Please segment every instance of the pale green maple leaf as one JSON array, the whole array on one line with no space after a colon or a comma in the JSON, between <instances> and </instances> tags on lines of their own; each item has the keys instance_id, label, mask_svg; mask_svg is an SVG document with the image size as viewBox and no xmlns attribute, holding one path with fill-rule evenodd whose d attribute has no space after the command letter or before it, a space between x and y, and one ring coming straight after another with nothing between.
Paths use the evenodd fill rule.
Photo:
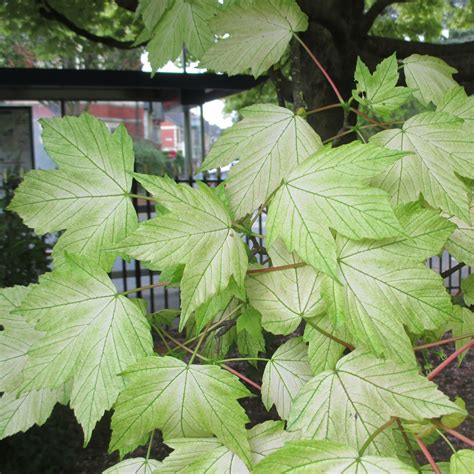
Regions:
<instances>
[{"instance_id":1,"label":"pale green maple leaf","mask_svg":"<svg viewBox=\"0 0 474 474\"><path fill-rule=\"evenodd\" d=\"M313 374L317 374L326 370L334 369L338 361L346 348L345 346L326 336L313 327L315 326L347 343L352 343L352 336L343 324L337 329L331 319L325 314L307 320L303 336L304 341L308 343L308 358Z\"/></svg>"},{"instance_id":2,"label":"pale green maple leaf","mask_svg":"<svg viewBox=\"0 0 474 474\"><path fill-rule=\"evenodd\" d=\"M165 441L166 445L173 449L173 452L166 457L157 471L160 474L174 474L190 472L197 472L195 468L195 463L199 463L203 460L213 460L222 470L219 472L229 472L229 464L236 459L244 474L248 473L248 469L242 461L216 438L172 438Z\"/></svg>"},{"instance_id":3,"label":"pale green maple leaf","mask_svg":"<svg viewBox=\"0 0 474 474\"><path fill-rule=\"evenodd\" d=\"M265 342L262 331L261 316L259 312L252 308L247 308L239 317L236 324L237 340L237 346L240 354L244 356L257 357L260 352L265 352Z\"/></svg>"},{"instance_id":4,"label":"pale green maple leaf","mask_svg":"<svg viewBox=\"0 0 474 474\"><path fill-rule=\"evenodd\" d=\"M396 208L396 215L403 227L406 235L402 237L377 241L367 240L358 242L338 237L338 256L341 285L326 277L322 284L322 294L328 305L328 312L336 325L344 324L358 347L366 347L378 355L383 355L397 361L416 365L411 343L404 326L416 335L428 330L435 330L444 326L451 317L452 305L440 276L423 264L427 258L440 252L454 227L452 223L440 217L437 211L422 208L417 204L410 204Z\"/></svg>"},{"instance_id":5,"label":"pale green maple leaf","mask_svg":"<svg viewBox=\"0 0 474 474\"><path fill-rule=\"evenodd\" d=\"M353 91L353 97L360 103L370 108L375 112L381 114L387 114L397 109L405 103L412 94L411 89L404 87L396 86L399 78L397 63L396 52L377 65L375 72L371 74L368 68L359 57L358 59L354 78L357 84L357 89Z\"/></svg>"},{"instance_id":6,"label":"pale green maple leaf","mask_svg":"<svg viewBox=\"0 0 474 474\"><path fill-rule=\"evenodd\" d=\"M220 292L226 289L232 277L239 288L243 285L248 262L244 244L240 237L232 228L232 220L225 206L208 187L203 184L196 190L187 185L178 185L172 179L139 175L135 175L142 185L156 197L159 203L170 211L143 223L126 239L115 248L136 259L145 261L147 265L157 270L179 264L185 265L181 285L181 307L180 330L182 329L192 312Z\"/></svg>"},{"instance_id":7,"label":"pale green maple leaf","mask_svg":"<svg viewBox=\"0 0 474 474\"><path fill-rule=\"evenodd\" d=\"M147 45L148 58L154 71L163 66L169 61L174 61L181 53L184 45L194 57L200 57L213 43L214 36L209 27L209 22L218 12L216 0L160 0L162 5L151 4L148 0L144 6L142 14L151 38Z\"/></svg>"},{"instance_id":8,"label":"pale green maple leaf","mask_svg":"<svg viewBox=\"0 0 474 474\"><path fill-rule=\"evenodd\" d=\"M444 112L426 112L414 116L405 122L401 129L385 130L371 137L370 142L395 150L408 152L406 156L378 176L373 183L391 194L393 204L417 201L421 194L432 207L441 209L450 215L454 215L470 225L469 205L472 192L457 175L474 179L474 161L471 156L474 143L474 136L466 131L463 120Z\"/></svg>"},{"instance_id":9,"label":"pale green maple leaf","mask_svg":"<svg viewBox=\"0 0 474 474\"><path fill-rule=\"evenodd\" d=\"M468 265L474 266L474 200L471 200L470 209L470 224L467 224L455 216L450 216L450 221L454 223L458 227L450 236L445 247L448 252L459 262L463 262Z\"/></svg>"},{"instance_id":10,"label":"pale green maple leaf","mask_svg":"<svg viewBox=\"0 0 474 474\"><path fill-rule=\"evenodd\" d=\"M5 392L0 399L0 439L10 436L17 433L26 431L34 425L40 426L46 422L57 402L67 403L67 395L62 387L55 389L49 389L33 390L19 396L14 392Z\"/></svg>"},{"instance_id":11,"label":"pale green maple leaf","mask_svg":"<svg viewBox=\"0 0 474 474\"><path fill-rule=\"evenodd\" d=\"M451 236L448 241L445 249L460 262L463 262L474 267L474 202L471 197L469 220L465 222L455 216L451 216L450 219L458 228ZM463 120L465 129L467 134L472 134L474 127L474 97L467 95L463 87L459 86L448 91L439 105L436 110L440 112L446 112Z\"/></svg>"},{"instance_id":12,"label":"pale green maple leaf","mask_svg":"<svg viewBox=\"0 0 474 474\"><path fill-rule=\"evenodd\" d=\"M369 180L403 155L380 147L357 143L353 143L332 149L325 147L305 161L286 178L270 204L267 223L269 247L280 237L290 251L294 251L308 264L337 279L336 246L330 228L352 239L372 238L377 239L399 235L402 229L395 217L386 193L369 185Z\"/></svg>"},{"instance_id":13,"label":"pale green maple leaf","mask_svg":"<svg viewBox=\"0 0 474 474\"><path fill-rule=\"evenodd\" d=\"M72 380L71 406L84 430L86 443L90 438L93 428L105 411L111 408L123 384L120 374L127 366L152 353L152 341L149 325L141 308L124 296L120 295L104 270L89 259L73 255L66 255L65 263L58 269L41 277L38 285L32 288L17 311L31 322L36 322L36 329L45 333L29 349L27 362L23 371L24 377L21 388L22 393L36 389L58 387L68 380Z\"/></svg>"},{"instance_id":14,"label":"pale green maple leaf","mask_svg":"<svg viewBox=\"0 0 474 474\"><path fill-rule=\"evenodd\" d=\"M219 312L212 320L212 324L228 322L230 327L223 326L224 335L217 331L213 331L207 336L203 345L201 346L200 353L204 356L214 360L222 359L227 355L233 343L235 342L237 335L236 327L232 323L237 317L239 313L239 305L236 300L232 300L224 310Z\"/></svg>"},{"instance_id":15,"label":"pale green maple leaf","mask_svg":"<svg viewBox=\"0 0 474 474\"><path fill-rule=\"evenodd\" d=\"M196 324L194 331L196 335L200 333L208 323L216 319L219 313L227 310L230 305L232 305L232 310L235 310L235 303L239 300L245 301L246 299L245 291L237 286L232 278L228 287L214 296L207 302L200 306L194 313L194 320Z\"/></svg>"},{"instance_id":16,"label":"pale green maple leaf","mask_svg":"<svg viewBox=\"0 0 474 474\"><path fill-rule=\"evenodd\" d=\"M27 225L40 234L65 230L54 247L53 254L56 266L63 262L65 251L91 257L106 270L110 270L118 253L104 252L104 248L118 242L127 236L137 226L137 217L128 194L131 188L134 162L132 140L122 124L110 135L105 123L85 113L78 117L55 118L41 121L43 129L42 138L47 152L59 166L58 170L34 170L27 173L23 182L16 191L9 208L19 214Z\"/></svg>"},{"instance_id":17,"label":"pale green maple leaf","mask_svg":"<svg viewBox=\"0 0 474 474\"><path fill-rule=\"evenodd\" d=\"M241 110L243 120L224 132L211 149L200 170L209 170L217 167L221 167L238 160L237 164L232 167L226 180L226 192L229 197L230 205L238 218L252 212L260 205L266 201L289 173L322 146L320 138L305 120L287 109L270 104L256 104Z\"/></svg>"},{"instance_id":18,"label":"pale green maple leaf","mask_svg":"<svg viewBox=\"0 0 474 474\"><path fill-rule=\"evenodd\" d=\"M466 124L471 127L474 125L474 96L468 96L462 86L456 86L448 91L437 105L436 110L438 112L445 112L455 116L464 120Z\"/></svg>"},{"instance_id":19,"label":"pale green maple leaf","mask_svg":"<svg viewBox=\"0 0 474 474\"><path fill-rule=\"evenodd\" d=\"M299 434L285 431L285 422L270 420L256 425L248 431L248 436L252 458L252 462L255 464L268 455L284 446L287 442L299 439Z\"/></svg>"},{"instance_id":20,"label":"pale green maple leaf","mask_svg":"<svg viewBox=\"0 0 474 474\"><path fill-rule=\"evenodd\" d=\"M474 313L469 309L458 306L454 306L454 314L458 317L451 322L450 322L449 326L452 331L452 336L457 337L463 336L469 334L474 334ZM455 343L456 349L459 349L470 341L469 337L464 339L458 340ZM461 354L457 357L460 365L462 361L467 354L466 351Z\"/></svg>"},{"instance_id":21,"label":"pale green maple leaf","mask_svg":"<svg viewBox=\"0 0 474 474\"><path fill-rule=\"evenodd\" d=\"M350 447L327 441L313 441L292 442L269 456L257 465L254 470L254 474L281 473L330 473L358 474L364 472L372 474L417 474L417 470L405 464L398 459L366 455L360 456L358 452Z\"/></svg>"},{"instance_id":22,"label":"pale green maple leaf","mask_svg":"<svg viewBox=\"0 0 474 474\"><path fill-rule=\"evenodd\" d=\"M166 444L174 449L173 453L164 460L163 465L157 472L157 474L195 473L204 474L249 474L250 472L246 465L237 455L214 438L194 439L191 438L187 439L177 439L166 441Z\"/></svg>"},{"instance_id":23,"label":"pale green maple leaf","mask_svg":"<svg viewBox=\"0 0 474 474\"><path fill-rule=\"evenodd\" d=\"M41 336L41 333L35 330L33 326L22 316L13 312L19 305L29 292L31 287L16 286L11 288L5 288L0 290L0 324L3 328L0 334L0 391L7 391L18 388L18 384L21 380L21 372L26 361L26 355L33 342Z\"/></svg>"},{"instance_id":24,"label":"pale green maple leaf","mask_svg":"<svg viewBox=\"0 0 474 474\"><path fill-rule=\"evenodd\" d=\"M441 474L450 474L450 463L448 462L437 462L437 465L440 470ZM419 468L419 472L422 474L432 474L435 472L430 464L425 464L427 465L424 465Z\"/></svg>"},{"instance_id":25,"label":"pale green maple leaf","mask_svg":"<svg viewBox=\"0 0 474 474\"><path fill-rule=\"evenodd\" d=\"M463 280L461 284L463 292L463 297L466 304L470 306L474 304L474 274L472 274L467 277L467 278Z\"/></svg>"},{"instance_id":26,"label":"pale green maple leaf","mask_svg":"<svg viewBox=\"0 0 474 474\"><path fill-rule=\"evenodd\" d=\"M250 69L255 78L264 73L283 56L294 33L306 30L308 26L307 16L303 13L295 1L281 0L260 0L253 5L232 5L214 18L210 23L213 32L221 37L218 42L211 46L201 58L201 65L206 68L226 72L231 75L245 72Z\"/></svg>"},{"instance_id":27,"label":"pale green maple leaf","mask_svg":"<svg viewBox=\"0 0 474 474\"><path fill-rule=\"evenodd\" d=\"M138 7L136 11L136 15L141 15L144 24L147 29L152 32L168 8L173 5L175 0L139 0Z\"/></svg>"},{"instance_id":28,"label":"pale green maple leaf","mask_svg":"<svg viewBox=\"0 0 474 474\"><path fill-rule=\"evenodd\" d=\"M152 459L140 458L131 458L123 461L105 470L102 474L151 474L155 473L157 469L161 468L161 462Z\"/></svg>"},{"instance_id":29,"label":"pale green maple leaf","mask_svg":"<svg viewBox=\"0 0 474 474\"><path fill-rule=\"evenodd\" d=\"M457 427L464 422L467 417L467 412L463 414L457 413L446 415L440 418L440 422L445 426L449 428L453 429ZM465 410L466 404L464 400L460 397L456 396L454 403L460 407L461 409ZM438 437L438 433L433 429L434 433L433 432L434 442Z\"/></svg>"},{"instance_id":30,"label":"pale green maple leaf","mask_svg":"<svg viewBox=\"0 0 474 474\"><path fill-rule=\"evenodd\" d=\"M204 437L214 434L226 446L249 465L250 459L250 452L245 428L248 418L237 400L250 394L234 375L214 365L188 365L175 358L154 356L143 359L123 373L127 386L121 393L115 407L115 412L112 419L112 435L110 451L118 449L123 454L132 450L141 443L144 436L156 428L161 430L165 439L180 437Z\"/></svg>"},{"instance_id":31,"label":"pale green maple leaf","mask_svg":"<svg viewBox=\"0 0 474 474\"><path fill-rule=\"evenodd\" d=\"M426 55L414 54L403 60L405 77L407 86L415 90L414 95L422 104L427 105L431 102L438 104L442 99L445 93L459 84L451 76L458 71L448 65L442 60L438 58Z\"/></svg>"},{"instance_id":32,"label":"pale green maple leaf","mask_svg":"<svg viewBox=\"0 0 474 474\"><path fill-rule=\"evenodd\" d=\"M158 328L172 327L173 322L179 317L180 311L177 309L169 308L165 308L156 312L151 315L151 320Z\"/></svg>"},{"instance_id":33,"label":"pale green maple leaf","mask_svg":"<svg viewBox=\"0 0 474 474\"><path fill-rule=\"evenodd\" d=\"M463 474L472 473L474 470L474 450L464 449L458 451L450 457L450 467L449 474Z\"/></svg>"},{"instance_id":34,"label":"pale green maple leaf","mask_svg":"<svg viewBox=\"0 0 474 474\"><path fill-rule=\"evenodd\" d=\"M301 430L302 436L308 439L327 439L359 449L373 432L394 416L410 420L421 420L425 418L436 418L449 413L464 413L465 411L449 400L447 396L438 391L436 385L420 375L417 368L375 358L364 351L356 350L341 359L334 370L326 371L312 378L301 390L293 401L287 427L289 431ZM371 442L367 449L367 453L385 456L395 456L397 451L392 428L388 427Z\"/></svg>"},{"instance_id":35,"label":"pale green maple leaf","mask_svg":"<svg viewBox=\"0 0 474 474\"><path fill-rule=\"evenodd\" d=\"M16 392L23 379L23 369L27 361L27 353L32 344L41 337L40 333L20 315L14 312L29 293L31 287L16 287L0 289L0 325L4 328L0 333L0 391L4 392L0 400L0 440L20 431L25 431L35 424L42 425L50 415L56 402L67 403L68 395L64 386L54 389L43 389L30 391L18 397Z\"/></svg>"},{"instance_id":36,"label":"pale green maple leaf","mask_svg":"<svg viewBox=\"0 0 474 474\"><path fill-rule=\"evenodd\" d=\"M308 361L307 349L306 345L301 337L295 337L280 346L275 352L270 360L266 365L262 379L262 400L268 411L274 404L278 413L282 419L287 419L289 415L292 402L302 387L312 376L311 368Z\"/></svg>"},{"instance_id":37,"label":"pale green maple leaf","mask_svg":"<svg viewBox=\"0 0 474 474\"><path fill-rule=\"evenodd\" d=\"M163 461L162 465L156 472L160 474L169 474L193 472L218 474L225 473L245 474L249 472L243 461L215 438L182 438L166 440L166 444L175 450ZM284 421L268 421L255 426L247 432L251 453L252 464L254 464L281 447L288 441L297 439L296 434L284 431Z\"/></svg>"},{"instance_id":38,"label":"pale green maple leaf","mask_svg":"<svg viewBox=\"0 0 474 474\"><path fill-rule=\"evenodd\" d=\"M320 285L321 277L310 265L299 268L292 268L276 272L248 274L246 280L246 288L250 304L261 313L263 326L266 330L275 334L289 334L297 328L303 318L311 318L324 311L324 305L320 292ZM281 240L277 240L268 251L274 266L279 266L302 263L297 255L289 253Z\"/></svg>"}]
</instances>

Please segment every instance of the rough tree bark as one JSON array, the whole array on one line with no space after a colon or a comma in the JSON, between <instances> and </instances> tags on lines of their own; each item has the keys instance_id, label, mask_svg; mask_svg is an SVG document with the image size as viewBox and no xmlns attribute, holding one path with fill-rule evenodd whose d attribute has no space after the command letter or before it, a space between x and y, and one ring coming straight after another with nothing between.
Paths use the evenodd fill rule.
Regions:
<instances>
[{"instance_id":1,"label":"rough tree bark","mask_svg":"<svg viewBox=\"0 0 474 474\"><path fill-rule=\"evenodd\" d=\"M311 0L298 0L299 5L309 18L309 28L301 37L318 58L335 82L342 95L346 99L350 96L353 85L353 78L360 40L356 27L360 22L363 16L363 1L343 0L330 0L323 2L315 2ZM306 52L300 51L300 66L302 95L307 108L312 109L339 102L336 95L322 74L316 67ZM343 124L343 113L341 109L334 109L308 117L309 122L323 139L336 135ZM292 61L298 60L296 56L292 54Z\"/></svg>"},{"instance_id":2,"label":"rough tree bark","mask_svg":"<svg viewBox=\"0 0 474 474\"><path fill-rule=\"evenodd\" d=\"M297 0L300 7L309 16L309 28L301 37L315 54L334 80L344 98L348 100L354 87L353 76L358 55L372 68L384 58L396 51L398 58L402 59L414 53L434 55L443 59L459 71L456 79L465 86L469 92L473 93L474 75L474 42L455 44L434 44L401 40L374 36L370 36L369 32L375 20L389 5L410 0L379 0L368 11L364 13L364 0L329 0L325 1ZM295 91L294 95L302 96L306 106L311 109L338 102L335 94L321 73L304 51L300 51L298 64L293 64L293 69L299 70L300 76L301 91ZM339 109L333 109L307 118L323 139L336 135L340 129L343 122L343 112ZM298 61L297 55L292 54L293 62Z\"/></svg>"}]
</instances>

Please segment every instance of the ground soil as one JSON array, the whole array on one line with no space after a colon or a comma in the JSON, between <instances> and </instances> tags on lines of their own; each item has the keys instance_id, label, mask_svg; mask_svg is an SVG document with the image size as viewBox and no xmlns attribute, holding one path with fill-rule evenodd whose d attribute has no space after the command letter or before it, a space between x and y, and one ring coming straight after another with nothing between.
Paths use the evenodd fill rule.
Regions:
<instances>
[{"instance_id":1,"label":"ground soil","mask_svg":"<svg viewBox=\"0 0 474 474\"><path fill-rule=\"evenodd\" d=\"M10 437L0 442L0 473L5 474L97 474L118 462L117 454L106 454L110 437L110 412L106 414L96 427L91 442L83 449L83 437L81 429L77 423L71 410L62 406L57 406L49 420L41 427L35 427L26 432ZM454 364L437 377L436 381L444 392L453 398L457 395L464 399L470 413L474 414L474 351L470 352L459 369ZM260 397L256 396L241 401L254 424L270 419L277 419L276 413L272 410L269 414L262 405ZM451 453L450 449L443 440L439 440L429 448L436 460L448 460ZM159 433L157 433L153 442L152 458L162 460L170 451L161 442ZM470 418L458 430L474 440L474 422ZM257 382L260 378L260 372L252 368L245 369L239 365L233 365L237 370L246 370L247 375ZM146 446L137 450L131 455L138 456L145 456ZM449 437L458 450L468 447ZM430 360L433 365L437 365L441 360L435 356L431 356ZM422 464L427 463L420 457ZM452 351L447 349L448 354Z\"/></svg>"}]
</instances>

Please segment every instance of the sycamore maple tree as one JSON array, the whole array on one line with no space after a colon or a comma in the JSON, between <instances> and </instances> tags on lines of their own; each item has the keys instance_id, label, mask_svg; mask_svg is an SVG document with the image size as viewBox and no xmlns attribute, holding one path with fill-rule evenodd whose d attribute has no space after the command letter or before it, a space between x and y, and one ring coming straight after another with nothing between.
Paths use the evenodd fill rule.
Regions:
<instances>
[{"instance_id":1,"label":"sycamore maple tree","mask_svg":"<svg viewBox=\"0 0 474 474\"><path fill-rule=\"evenodd\" d=\"M86 444L103 412L113 409L110 449L126 456L139 446L149 444L146 458L126 458L106 473L217 472L438 472L465 473L474 471L474 450L455 451L450 460L434 460L427 446L446 431L473 448L474 443L456 429L468 416L462 399L451 401L433 381L448 364L461 361L474 342L474 317L468 306L474 303L474 276L463 280L464 306L453 304L440 275L425 266L425 261L446 249L460 262L474 265L472 185L474 178L474 102L453 79L454 69L437 58L415 55L399 60L392 54L372 72L359 59L352 96L344 99L328 73L297 33L307 29L307 19L293 0L165 0L141 0L139 12L143 15L152 65L156 68L178 55L183 43L204 67L233 74L249 71L257 77L282 59L291 40L299 42L332 85L337 102L315 110L292 110L269 104L256 104L242 111L243 119L222 135L204 162L202 171L236 162L223 187L177 185L172 179L134 173L133 146L124 126L110 133L105 124L89 115L43 120L43 142L59 169L28 172L10 207L40 234L62 231L54 249L54 268L35 285L3 289L0 293L0 439L46 421L56 403L69 404L83 429ZM161 274L157 286L180 285L181 309L148 314L145 300L129 297L140 289L118 292L108 274L117 256L136 259ZM304 118L340 106L346 116L339 135L323 142ZM251 421L239 401L255 394L269 411L274 406L280 419L247 427ZM415 353L446 344L456 345L455 353L426 375ZM138 197L156 202L156 216L139 224L132 202L131 186L134 178L149 194ZM414 97L427 109L403 123L383 122L372 117L395 110ZM159 430L172 453L162 461L149 458L154 431ZM261 385L233 367L235 362L252 364L261 372ZM265 348L265 333L276 335L282 343L271 355ZM266 236L255 235L252 224L265 212ZM420 449L429 464L420 467L415 456ZM341 145L339 139L355 132L357 140ZM268 265L257 264L256 254L265 254ZM362 131L375 131L367 144ZM399 85L401 68L407 85ZM356 125L350 125L349 116L357 116ZM171 328L178 317L178 334Z\"/></svg>"}]
</instances>

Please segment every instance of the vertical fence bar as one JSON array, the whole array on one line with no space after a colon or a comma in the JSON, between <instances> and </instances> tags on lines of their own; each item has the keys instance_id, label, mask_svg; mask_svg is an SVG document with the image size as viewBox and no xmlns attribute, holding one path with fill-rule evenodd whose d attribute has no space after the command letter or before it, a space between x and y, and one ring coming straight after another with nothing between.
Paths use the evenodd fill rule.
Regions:
<instances>
[{"instance_id":1,"label":"vertical fence bar","mask_svg":"<svg viewBox=\"0 0 474 474\"><path fill-rule=\"evenodd\" d=\"M150 288L150 308L152 313L155 312L155 293L154 288ZM152 216L152 207L151 202L150 200L146 200L145 206L147 218L149 220ZM149 283L151 286L154 282L154 278L153 271L149 270L148 269ZM150 194L147 190L146 195L146 196L150 196Z\"/></svg>"},{"instance_id":2,"label":"vertical fence bar","mask_svg":"<svg viewBox=\"0 0 474 474\"><path fill-rule=\"evenodd\" d=\"M187 178L190 185L193 186L193 174L192 151L192 147L191 124L191 118L190 109L188 106L184 106L184 127L185 161L185 168L184 173Z\"/></svg>"},{"instance_id":3,"label":"vertical fence bar","mask_svg":"<svg viewBox=\"0 0 474 474\"><path fill-rule=\"evenodd\" d=\"M205 137L205 126L204 111L202 103L199 107L200 111L200 134L201 156L201 164L202 164L205 158L207 152L206 148ZM205 177L207 177L206 174Z\"/></svg>"},{"instance_id":4,"label":"vertical fence bar","mask_svg":"<svg viewBox=\"0 0 474 474\"><path fill-rule=\"evenodd\" d=\"M448 291L451 292L453 288L452 281L452 275L449 275L448 280ZM453 260L451 256L449 254L448 258L449 264L449 268L450 270L453 266Z\"/></svg>"},{"instance_id":5,"label":"vertical fence bar","mask_svg":"<svg viewBox=\"0 0 474 474\"><path fill-rule=\"evenodd\" d=\"M122 259L122 279L124 291L127 291L128 289L128 282L127 273L128 273L126 264L125 260Z\"/></svg>"},{"instance_id":6,"label":"vertical fence bar","mask_svg":"<svg viewBox=\"0 0 474 474\"><path fill-rule=\"evenodd\" d=\"M141 287L141 266L139 260L134 260L134 265L135 285L136 289ZM138 202L137 198L132 198L132 202L136 212L139 216L139 209ZM137 182L133 179L132 188L132 193L137 195L138 189ZM136 294L137 298L141 298L143 293L139 290Z\"/></svg>"}]
</instances>

